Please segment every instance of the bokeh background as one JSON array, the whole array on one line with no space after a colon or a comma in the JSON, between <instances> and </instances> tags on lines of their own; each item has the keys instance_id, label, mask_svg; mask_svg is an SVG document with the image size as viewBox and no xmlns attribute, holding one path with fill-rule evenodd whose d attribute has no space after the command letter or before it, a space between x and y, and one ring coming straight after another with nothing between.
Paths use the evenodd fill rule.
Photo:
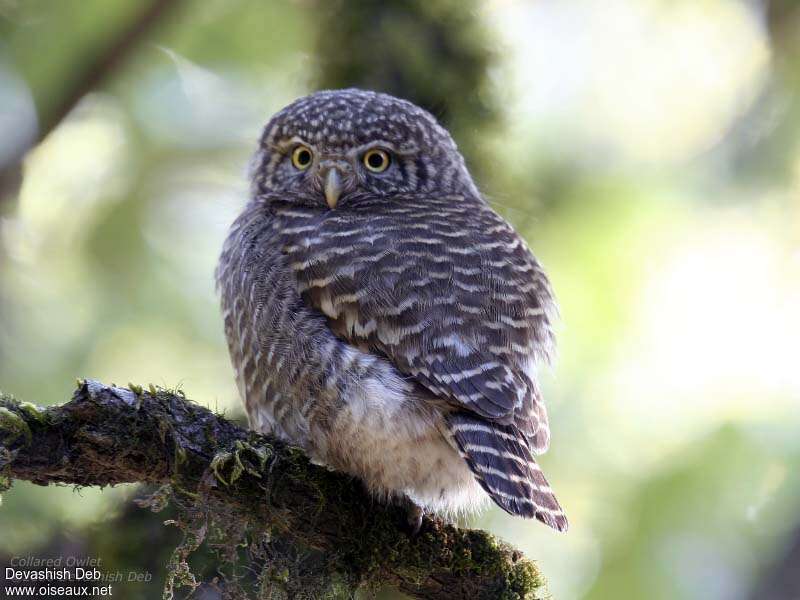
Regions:
<instances>
[{"instance_id":1,"label":"bokeh background","mask_svg":"<svg viewBox=\"0 0 800 600\"><path fill-rule=\"evenodd\" d=\"M67 400L76 377L181 388L193 399L233 415L240 414L211 277L225 231L247 197L246 166L260 129L273 112L298 96L322 87L362 86L387 91L421 103L449 126L491 203L523 233L550 273L562 308L559 360L544 376L554 444L542 463L572 520L566 536L491 509L474 521L518 546L539 562L555 599L800 599L800 4L791 0L504 0L318 1L211 0L0 0L0 389L42 405ZM0 556L90 548L112 562L148 565L156 571L156 584L119 588L122 598L159 598L163 572L151 546L164 519L129 506L132 489L41 488L16 482L0 506ZM131 521L139 537L125 537Z\"/></svg>"}]
</instances>

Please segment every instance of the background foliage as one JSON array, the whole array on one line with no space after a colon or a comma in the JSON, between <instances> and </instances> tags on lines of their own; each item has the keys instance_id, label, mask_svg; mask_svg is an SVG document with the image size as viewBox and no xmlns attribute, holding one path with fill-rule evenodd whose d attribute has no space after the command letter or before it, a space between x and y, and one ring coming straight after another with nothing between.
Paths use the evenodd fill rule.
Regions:
<instances>
[{"instance_id":1,"label":"background foliage","mask_svg":"<svg viewBox=\"0 0 800 600\"><path fill-rule=\"evenodd\" d=\"M544 377L553 430L553 449L542 461L572 521L566 537L492 509L475 520L538 558L555 598L791 598L800 566L789 552L800 526L800 371L797 367L800 326L800 13L796 3L725 0L413 1L365 2L221 0L147 3L137 0L0 1L0 386L21 398L40 403L62 401L76 376L182 387L191 398L235 415L239 410L212 283L213 267L226 229L247 196L247 160L267 116L297 96L317 88L356 85L389 91L426 105L450 127L493 205L522 232L550 272L562 309L559 361ZM0 508L0 555L83 547L89 538L111 562L145 565L152 557L141 525L109 531L109 522L129 514L130 489L72 491L16 484ZM155 598L153 585L121 588L122 598ZM142 32L129 29L150 5L160 9Z\"/></svg>"}]
</instances>

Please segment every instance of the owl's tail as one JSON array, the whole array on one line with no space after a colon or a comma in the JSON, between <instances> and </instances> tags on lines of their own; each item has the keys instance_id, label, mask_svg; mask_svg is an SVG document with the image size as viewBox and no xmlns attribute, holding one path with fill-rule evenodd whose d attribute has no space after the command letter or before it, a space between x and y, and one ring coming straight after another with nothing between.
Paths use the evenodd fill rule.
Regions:
<instances>
[{"instance_id":1,"label":"owl's tail","mask_svg":"<svg viewBox=\"0 0 800 600\"><path fill-rule=\"evenodd\" d=\"M568 521L552 490L535 460L523 435L512 425L500 425L463 412L448 414L448 423L459 450L482 487L499 506L511 514L536 519L559 531L567 531Z\"/></svg>"}]
</instances>

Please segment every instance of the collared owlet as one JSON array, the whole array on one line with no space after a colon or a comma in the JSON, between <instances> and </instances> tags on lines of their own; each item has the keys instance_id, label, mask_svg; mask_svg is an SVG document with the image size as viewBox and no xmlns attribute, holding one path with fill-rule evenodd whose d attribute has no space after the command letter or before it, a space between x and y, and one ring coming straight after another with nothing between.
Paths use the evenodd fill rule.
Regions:
<instances>
[{"instance_id":1,"label":"collared owlet","mask_svg":"<svg viewBox=\"0 0 800 600\"><path fill-rule=\"evenodd\" d=\"M451 136L429 113L408 102L384 94L352 89L316 93L297 100L276 114L266 126L253 161L251 199L230 229L217 270L227 341L251 427L302 447L314 461L360 478L371 492L382 497L406 498L420 509L452 514L476 508L488 497L509 513L537 519L558 530L567 529L567 520L534 457L549 447L548 420L536 377L537 364L548 359L554 342L551 321L556 306L547 276L520 236L488 204L478 191Z\"/></svg>"}]
</instances>

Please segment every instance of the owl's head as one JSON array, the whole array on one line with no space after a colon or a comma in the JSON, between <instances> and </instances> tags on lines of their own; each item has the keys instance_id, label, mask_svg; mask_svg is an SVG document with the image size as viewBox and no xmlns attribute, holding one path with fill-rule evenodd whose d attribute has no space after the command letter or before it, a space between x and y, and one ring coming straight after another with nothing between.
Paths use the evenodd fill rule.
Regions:
<instances>
[{"instance_id":1,"label":"owl's head","mask_svg":"<svg viewBox=\"0 0 800 600\"><path fill-rule=\"evenodd\" d=\"M256 198L278 198L307 205L344 209L351 199L362 197L391 199L394 195L419 193L456 194L477 193L463 159L450 135L431 114L409 102L385 94L355 89L318 92L299 99L276 114L266 126L253 162L253 192Z\"/></svg>"}]
</instances>

